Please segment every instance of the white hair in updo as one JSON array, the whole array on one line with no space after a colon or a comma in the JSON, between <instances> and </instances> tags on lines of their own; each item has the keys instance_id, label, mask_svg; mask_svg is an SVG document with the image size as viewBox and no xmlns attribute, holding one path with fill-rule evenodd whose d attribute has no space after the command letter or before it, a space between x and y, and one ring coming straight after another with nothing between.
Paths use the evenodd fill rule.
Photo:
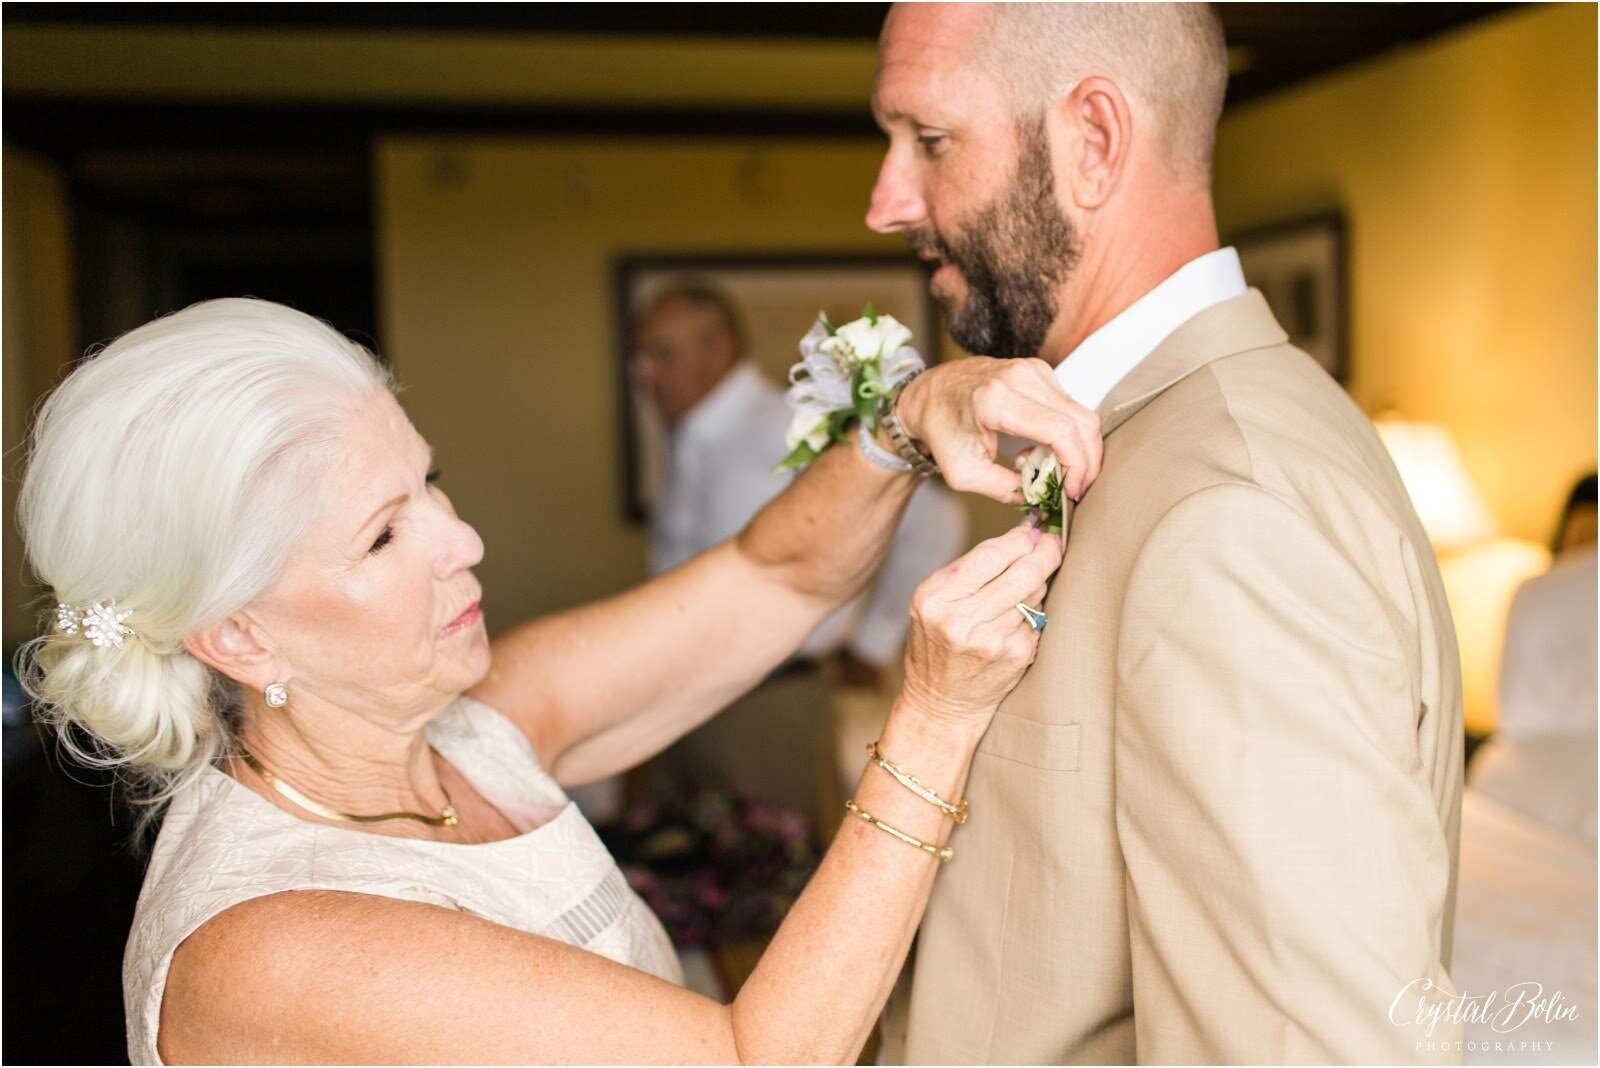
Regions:
<instances>
[{"instance_id":1,"label":"white hair in updo","mask_svg":"<svg viewBox=\"0 0 1600 1068\"><path fill-rule=\"evenodd\" d=\"M389 373L369 351L312 316L267 301L240 298L206 301L138 327L87 359L49 396L36 417L17 512L34 572L53 589L44 635L27 644L18 656L19 675L65 747L87 763L129 771L152 818L162 803L228 749L238 687L184 651L182 639L221 622L259 597L278 576L318 502L312 461L337 442L345 414L375 391L394 389ZM79 605L111 599L131 614L123 647L96 647L87 638L54 630L54 601Z\"/></svg>"}]
</instances>

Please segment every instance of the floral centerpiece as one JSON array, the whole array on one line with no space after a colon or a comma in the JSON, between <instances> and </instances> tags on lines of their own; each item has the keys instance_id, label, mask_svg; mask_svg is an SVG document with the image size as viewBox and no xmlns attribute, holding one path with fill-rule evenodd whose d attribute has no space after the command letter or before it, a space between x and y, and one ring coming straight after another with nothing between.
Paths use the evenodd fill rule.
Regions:
<instances>
[{"instance_id":1,"label":"floral centerpiece","mask_svg":"<svg viewBox=\"0 0 1600 1068\"><path fill-rule=\"evenodd\" d=\"M807 819L796 811L756 796L703 788L682 798L632 805L615 824L599 830L631 886L656 913L677 947L717 946L773 934L816 868L820 856Z\"/></svg>"}]
</instances>

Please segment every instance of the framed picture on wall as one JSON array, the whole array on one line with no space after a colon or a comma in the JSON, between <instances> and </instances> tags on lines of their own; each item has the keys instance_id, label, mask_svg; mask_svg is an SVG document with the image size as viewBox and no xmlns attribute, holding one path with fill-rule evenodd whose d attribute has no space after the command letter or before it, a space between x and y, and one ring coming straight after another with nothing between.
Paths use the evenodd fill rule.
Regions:
<instances>
[{"instance_id":1,"label":"framed picture on wall","mask_svg":"<svg viewBox=\"0 0 1600 1068\"><path fill-rule=\"evenodd\" d=\"M1337 213L1326 213L1240 232L1230 242L1238 250L1247 283L1260 290L1293 344L1310 354L1342 384L1348 380L1348 338L1347 249L1343 216Z\"/></svg>"},{"instance_id":2,"label":"framed picture on wall","mask_svg":"<svg viewBox=\"0 0 1600 1068\"><path fill-rule=\"evenodd\" d=\"M623 514L631 523L646 523L659 496L665 458L666 432L649 396L637 379L632 320L663 288L690 282L712 286L725 294L740 314L746 338L745 355L776 385L787 386L789 367L799 359L798 344L821 310L836 324L856 319L869 301L879 313L893 315L915 332L914 345L929 363L937 361L940 335L935 305L928 291L928 274L920 261L905 255L814 254L689 256L679 255L626 255L615 265L618 406L621 450L620 497ZM784 427L774 427L774 464L782 457Z\"/></svg>"}]
</instances>

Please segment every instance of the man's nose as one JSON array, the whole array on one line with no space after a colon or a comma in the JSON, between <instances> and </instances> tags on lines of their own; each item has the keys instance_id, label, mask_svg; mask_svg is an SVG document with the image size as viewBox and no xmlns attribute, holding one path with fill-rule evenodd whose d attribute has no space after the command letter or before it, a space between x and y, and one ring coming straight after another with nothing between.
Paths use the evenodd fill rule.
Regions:
<instances>
[{"instance_id":1,"label":"man's nose","mask_svg":"<svg viewBox=\"0 0 1600 1068\"><path fill-rule=\"evenodd\" d=\"M880 233L891 233L917 225L925 219L926 208L919 189L908 177L905 166L897 159L897 152L892 148L886 153L873 189L865 221L870 230Z\"/></svg>"}]
</instances>

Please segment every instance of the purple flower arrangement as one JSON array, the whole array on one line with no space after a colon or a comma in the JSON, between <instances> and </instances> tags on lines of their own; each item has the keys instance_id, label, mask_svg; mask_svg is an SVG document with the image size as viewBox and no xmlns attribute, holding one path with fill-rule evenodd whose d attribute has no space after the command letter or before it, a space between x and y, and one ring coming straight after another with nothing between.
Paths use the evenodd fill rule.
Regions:
<instances>
[{"instance_id":1,"label":"purple flower arrangement","mask_svg":"<svg viewBox=\"0 0 1600 1068\"><path fill-rule=\"evenodd\" d=\"M773 934L817 866L820 856L807 819L800 813L757 796L714 789L703 789L680 798L635 804L600 832L632 887L659 918L678 947L712 947Z\"/></svg>"}]
</instances>

